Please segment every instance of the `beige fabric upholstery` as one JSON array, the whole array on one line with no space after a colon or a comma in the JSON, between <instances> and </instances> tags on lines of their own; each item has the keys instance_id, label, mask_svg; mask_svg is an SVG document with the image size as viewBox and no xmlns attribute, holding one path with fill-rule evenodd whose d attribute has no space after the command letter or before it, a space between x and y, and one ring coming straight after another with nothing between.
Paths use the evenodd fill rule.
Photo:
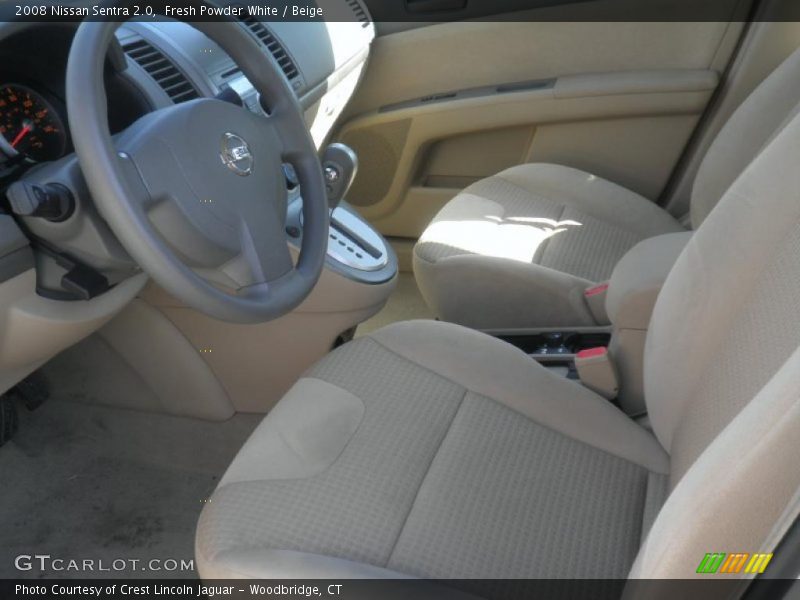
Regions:
<instances>
[{"instance_id":1,"label":"beige fabric upholstery","mask_svg":"<svg viewBox=\"0 0 800 600\"><path fill-rule=\"evenodd\" d=\"M635 576L662 577L687 572L695 557L709 548L744 548L750 551L770 550L771 530L800 486L800 351L800 313L797 300L800 289L800 169L800 117L796 117L737 180L690 241L664 285L655 308L645 354L646 399L653 429L671 456L671 496L656 521L633 571ZM734 500L737 514L748 516L740 521L728 512Z\"/></svg>"},{"instance_id":2,"label":"beige fabric upholstery","mask_svg":"<svg viewBox=\"0 0 800 600\"><path fill-rule=\"evenodd\" d=\"M414 269L423 295L433 311L443 319L482 329L597 325L584 302L582 291L593 283L608 279L615 265L633 245L646 238L682 230L673 218L650 201L626 189L585 172L554 165L533 164L516 167L470 186L446 205L423 234L414 252ZM800 53L799 49L756 89L730 119L708 151L697 175L692 195L691 218L694 229L700 225L740 173L797 111L800 100Z\"/></svg>"},{"instance_id":3,"label":"beige fabric upholstery","mask_svg":"<svg viewBox=\"0 0 800 600\"><path fill-rule=\"evenodd\" d=\"M664 283L680 255L693 235L691 231L648 238L635 246L616 266L609 282L609 286L604 299L608 318L614 327L609 348L619 383L615 400L628 415L646 415L644 383L644 349L653 309Z\"/></svg>"},{"instance_id":4,"label":"beige fabric upholstery","mask_svg":"<svg viewBox=\"0 0 800 600\"><path fill-rule=\"evenodd\" d=\"M682 232L649 238L639 243L619 261L612 274L606 299L606 307L609 319L617 330L628 329L647 330L655 303L665 280L692 236L694 232Z\"/></svg>"},{"instance_id":5,"label":"beige fabric upholstery","mask_svg":"<svg viewBox=\"0 0 800 600\"><path fill-rule=\"evenodd\" d=\"M311 371L264 421L229 469L200 520L197 542L197 564L203 577L279 577L294 576L391 577L400 574L426 578L579 577L625 576L632 563L644 529L663 500L669 462L654 437L596 394L533 363L522 352L488 336L450 324L422 321L394 325L339 349Z\"/></svg>"},{"instance_id":6,"label":"beige fabric upholstery","mask_svg":"<svg viewBox=\"0 0 800 600\"><path fill-rule=\"evenodd\" d=\"M516 327L596 325L582 293L594 283L608 279L618 261L638 242L647 237L684 230L671 216L642 197L613 183L567 167L545 164L532 164L513 168L475 184L445 206L422 236L414 251L414 269L423 297L442 319L481 329Z\"/></svg>"},{"instance_id":7,"label":"beige fabric upholstery","mask_svg":"<svg viewBox=\"0 0 800 600\"><path fill-rule=\"evenodd\" d=\"M672 578L694 577L697 564L708 551L770 552L800 508L800 348L800 201L800 116L794 118L737 180L688 243L663 286L653 314L645 358L646 396L654 436L593 393L538 366L517 350L480 333L445 323L415 322L393 326L335 351L314 369L254 435L203 512L197 536L197 563L202 577L296 575L389 577L399 574L425 578L615 577ZM497 588L492 597L514 597L512 588Z\"/></svg>"},{"instance_id":8,"label":"beige fabric upholstery","mask_svg":"<svg viewBox=\"0 0 800 600\"><path fill-rule=\"evenodd\" d=\"M800 49L786 59L751 95L733 114L710 147L698 171L693 188L691 202L691 219L693 228L698 228L734 181L754 158L797 111L800 100Z\"/></svg>"}]
</instances>

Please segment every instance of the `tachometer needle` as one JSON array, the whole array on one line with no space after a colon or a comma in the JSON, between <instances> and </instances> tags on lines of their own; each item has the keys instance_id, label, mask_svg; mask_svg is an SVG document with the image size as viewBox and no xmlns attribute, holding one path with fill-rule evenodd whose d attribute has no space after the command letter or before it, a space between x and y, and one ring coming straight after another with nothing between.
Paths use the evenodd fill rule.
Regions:
<instances>
[{"instance_id":1,"label":"tachometer needle","mask_svg":"<svg viewBox=\"0 0 800 600\"><path fill-rule=\"evenodd\" d=\"M22 130L21 130L10 144L12 148L16 148L16 147L32 129L32 125L26 123Z\"/></svg>"}]
</instances>

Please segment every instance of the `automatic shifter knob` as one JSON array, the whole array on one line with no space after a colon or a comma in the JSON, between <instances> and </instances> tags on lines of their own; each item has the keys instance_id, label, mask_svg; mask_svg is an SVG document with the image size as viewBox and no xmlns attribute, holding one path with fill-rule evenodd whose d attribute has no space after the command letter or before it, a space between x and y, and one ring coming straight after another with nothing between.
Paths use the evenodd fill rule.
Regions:
<instances>
[{"instance_id":1,"label":"automatic shifter knob","mask_svg":"<svg viewBox=\"0 0 800 600\"><path fill-rule=\"evenodd\" d=\"M330 209L335 210L350 188L356 175L358 167L358 159L356 153L349 147L340 143L335 143L328 146L322 156L322 165Z\"/></svg>"}]
</instances>

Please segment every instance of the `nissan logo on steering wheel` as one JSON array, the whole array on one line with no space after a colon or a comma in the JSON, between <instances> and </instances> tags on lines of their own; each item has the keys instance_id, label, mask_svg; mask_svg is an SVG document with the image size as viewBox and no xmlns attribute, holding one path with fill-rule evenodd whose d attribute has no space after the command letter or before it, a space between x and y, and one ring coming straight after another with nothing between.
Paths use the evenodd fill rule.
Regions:
<instances>
[{"instance_id":1,"label":"nissan logo on steering wheel","mask_svg":"<svg viewBox=\"0 0 800 600\"><path fill-rule=\"evenodd\" d=\"M242 138L232 133L226 133L222 136L220 157L224 165L236 174L243 177L251 174L253 167L253 156L246 141Z\"/></svg>"}]
</instances>

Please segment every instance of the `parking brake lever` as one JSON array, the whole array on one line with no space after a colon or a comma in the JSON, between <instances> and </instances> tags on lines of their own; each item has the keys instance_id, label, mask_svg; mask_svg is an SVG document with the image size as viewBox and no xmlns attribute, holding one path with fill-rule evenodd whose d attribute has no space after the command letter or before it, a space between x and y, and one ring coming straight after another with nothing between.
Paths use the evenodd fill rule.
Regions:
<instances>
[{"instance_id":1,"label":"parking brake lever","mask_svg":"<svg viewBox=\"0 0 800 600\"><path fill-rule=\"evenodd\" d=\"M329 206L332 212L336 209L350 188L355 178L358 168L358 159L354 150L348 146L340 143L333 143L326 148L321 159L324 175Z\"/></svg>"}]
</instances>

